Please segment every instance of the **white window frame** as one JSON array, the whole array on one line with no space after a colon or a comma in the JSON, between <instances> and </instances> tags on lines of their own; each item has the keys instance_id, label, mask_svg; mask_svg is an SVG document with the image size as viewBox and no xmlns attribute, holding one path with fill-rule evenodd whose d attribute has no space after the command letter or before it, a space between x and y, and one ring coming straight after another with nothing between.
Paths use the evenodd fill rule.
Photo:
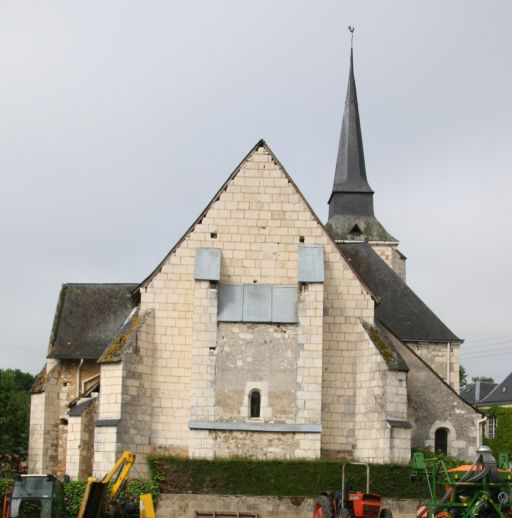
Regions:
<instances>
[{"instance_id":1,"label":"white window frame","mask_svg":"<svg viewBox=\"0 0 512 518\"><path fill-rule=\"evenodd\" d=\"M497 416L488 416L487 419L487 425L486 429L487 433L487 437L490 439L494 439L496 437L497 423Z\"/></svg>"}]
</instances>

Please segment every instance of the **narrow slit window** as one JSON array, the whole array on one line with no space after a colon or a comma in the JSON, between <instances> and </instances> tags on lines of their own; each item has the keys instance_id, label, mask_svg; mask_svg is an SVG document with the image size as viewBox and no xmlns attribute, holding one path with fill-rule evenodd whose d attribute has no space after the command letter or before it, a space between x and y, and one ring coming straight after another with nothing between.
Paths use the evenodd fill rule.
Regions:
<instances>
[{"instance_id":1,"label":"narrow slit window","mask_svg":"<svg viewBox=\"0 0 512 518\"><path fill-rule=\"evenodd\" d=\"M261 407L261 395L259 391L255 390L250 393L249 397L250 409L250 417L253 418L258 418L260 417Z\"/></svg>"}]
</instances>

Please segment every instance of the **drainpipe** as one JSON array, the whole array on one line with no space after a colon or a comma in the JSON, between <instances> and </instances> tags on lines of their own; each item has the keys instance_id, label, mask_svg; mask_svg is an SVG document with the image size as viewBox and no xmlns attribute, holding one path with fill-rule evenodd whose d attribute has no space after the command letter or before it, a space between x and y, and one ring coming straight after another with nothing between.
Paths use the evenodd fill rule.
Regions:
<instances>
[{"instance_id":1,"label":"drainpipe","mask_svg":"<svg viewBox=\"0 0 512 518\"><path fill-rule=\"evenodd\" d=\"M448 342L447 345L447 381L448 385L451 385L451 342Z\"/></svg>"},{"instance_id":2,"label":"drainpipe","mask_svg":"<svg viewBox=\"0 0 512 518\"><path fill-rule=\"evenodd\" d=\"M477 443L476 445L477 449L480 447L483 441L482 434L482 424L486 422L487 420L487 416L484 416L483 418L478 421L477 422Z\"/></svg>"},{"instance_id":3,"label":"drainpipe","mask_svg":"<svg viewBox=\"0 0 512 518\"><path fill-rule=\"evenodd\" d=\"M80 394L80 371L84 361L83 358L81 358L77 369L77 373L76 390L76 397L78 398Z\"/></svg>"}]
</instances>

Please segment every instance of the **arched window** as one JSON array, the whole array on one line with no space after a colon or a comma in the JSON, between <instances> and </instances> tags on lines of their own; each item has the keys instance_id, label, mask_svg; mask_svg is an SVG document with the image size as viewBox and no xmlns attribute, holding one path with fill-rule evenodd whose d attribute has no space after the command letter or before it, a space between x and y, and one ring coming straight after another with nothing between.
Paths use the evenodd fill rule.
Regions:
<instances>
[{"instance_id":1,"label":"arched window","mask_svg":"<svg viewBox=\"0 0 512 518\"><path fill-rule=\"evenodd\" d=\"M435 433L435 453L439 453L448 454L448 430L445 428L438 428Z\"/></svg>"},{"instance_id":2,"label":"arched window","mask_svg":"<svg viewBox=\"0 0 512 518\"><path fill-rule=\"evenodd\" d=\"M260 416L261 402L261 395L259 391L257 390L252 390L249 395L250 413L250 417L253 418L259 418Z\"/></svg>"}]
</instances>

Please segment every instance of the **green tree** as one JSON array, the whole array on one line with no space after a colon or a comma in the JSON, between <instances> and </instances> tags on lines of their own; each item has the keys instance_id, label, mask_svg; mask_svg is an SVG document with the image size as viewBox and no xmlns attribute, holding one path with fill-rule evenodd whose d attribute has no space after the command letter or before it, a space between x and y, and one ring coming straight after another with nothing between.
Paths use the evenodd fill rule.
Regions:
<instances>
[{"instance_id":1,"label":"green tree","mask_svg":"<svg viewBox=\"0 0 512 518\"><path fill-rule=\"evenodd\" d=\"M465 369L462 365L460 365L459 370L459 384L461 389L468 385L467 374L467 373Z\"/></svg>"},{"instance_id":2,"label":"green tree","mask_svg":"<svg viewBox=\"0 0 512 518\"><path fill-rule=\"evenodd\" d=\"M0 453L5 454L17 454L26 458L28 448L30 397L29 391L34 379L33 375L17 370L8 369L4 370L0 369Z\"/></svg>"}]
</instances>

